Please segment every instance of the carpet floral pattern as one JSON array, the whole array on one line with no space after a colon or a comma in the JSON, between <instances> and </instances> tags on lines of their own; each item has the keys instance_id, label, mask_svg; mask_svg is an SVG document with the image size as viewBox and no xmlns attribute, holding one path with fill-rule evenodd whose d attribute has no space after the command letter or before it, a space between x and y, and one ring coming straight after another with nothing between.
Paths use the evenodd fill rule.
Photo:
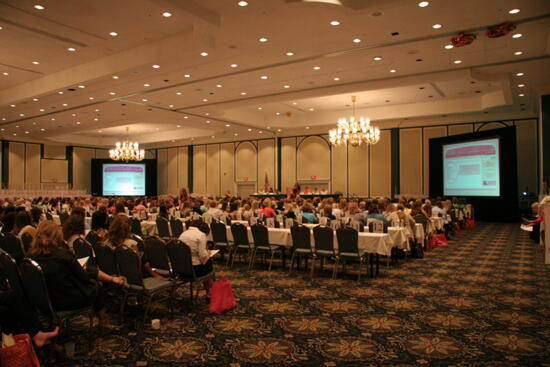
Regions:
<instances>
[{"instance_id":1,"label":"carpet floral pattern","mask_svg":"<svg viewBox=\"0 0 550 367\"><path fill-rule=\"evenodd\" d=\"M550 267L543 264L542 247L533 244L516 224L479 224L473 231L464 231L452 239L447 247L432 250L422 259L405 259L392 266L381 265L379 277L373 278L365 277L357 284L353 266L335 280L331 280L331 265L316 271L312 281L304 268L290 274L275 266L271 272L259 261L251 272L239 267L229 270L220 263L216 264L217 276L226 276L232 284L238 303L237 308L223 315L211 315L204 297L192 304L188 302L187 287L171 314L165 301L155 301L151 317L161 319L161 330L152 330L150 323L142 323L142 308L129 306L123 327L117 331L96 333L92 353L77 350L74 358L56 358L52 366L186 366L236 367L253 366L461 366L550 366ZM84 334L77 324L76 336Z\"/></svg>"}]
</instances>

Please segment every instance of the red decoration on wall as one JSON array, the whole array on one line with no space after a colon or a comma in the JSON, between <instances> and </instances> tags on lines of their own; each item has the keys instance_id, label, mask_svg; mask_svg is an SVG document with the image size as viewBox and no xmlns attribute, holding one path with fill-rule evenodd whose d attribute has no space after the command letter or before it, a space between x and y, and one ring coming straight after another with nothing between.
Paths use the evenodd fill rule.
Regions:
<instances>
[{"instance_id":1,"label":"red decoration on wall","mask_svg":"<svg viewBox=\"0 0 550 367\"><path fill-rule=\"evenodd\" d=\"M248 177L243 177L243 181L248 181Z\"/></svg>"},{"instance_id":2,"label":"red decoration on wall","mask_svg":"<svg viewBox=\"0 0 550 367\"><path fill-rule=\"evenodd\" d=\"M488 28L486 33L488 38L496 38L504 36L508 34L512 31L516 29L515 25L511 23L501 23L503 24L496 25Z\"/></svg>"},{"instance_id":3,"label":"red decoration on wall","mask_svg":"<svg viewBox=\"0 0 550 367\"><path fill-rule=\"evenodd\" d=\"M476 35L474 34L463 33L461 32L451 39L451 44L455 47L462 47L470 44L476 39Z\"/></svg>"},{"instance_id":4,"label":"red decoration on wall","mask_svg":"<svg viewBox=\"0 0 550 367\"><path fill-rule=\"evenodd\" d=\"M309 178L312 180L316 180L317 178L317 176L313 175Z\"/></svg>"}]
</instances>

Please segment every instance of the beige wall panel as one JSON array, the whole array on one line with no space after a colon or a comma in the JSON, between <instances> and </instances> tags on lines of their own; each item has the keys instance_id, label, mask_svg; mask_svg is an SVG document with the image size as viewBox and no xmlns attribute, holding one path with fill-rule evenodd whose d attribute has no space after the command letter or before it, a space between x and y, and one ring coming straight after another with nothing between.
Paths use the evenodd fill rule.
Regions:
<instances>
[{"instance_id":1,"label":"beige wall panel","mask_svg":"<svg viewBox=\"0 0 550 367\"><path fill-rule=\"evenodd\" d=\"M457 125L448 125L448 134L449 136L454 135L464 134L473 132L473 129L472 124L459 124Z\"/></svg>"},{"instance_id":2,"label":"beige wall panel","mask_svg":"<svg viewBox=\"0 0 550 367\"><path fill-rule=\"evenodd\" d=\"M296 138L283 138L281 144L281 191L286 193L286 188L293 185L296 181Z\"/></svg>"},{"instance_id":3,"label":"beige wall panel","mask_svg":"<svg viewBox=\"0 0 550 367\"><path fill-rule=\"evenodd\" d=\"M41 159L41 179L42 183L51 183L55 182L60 183L67 183L68 179L68 160L61 160Z\"/></svg>"},{"instance_id":4,"label":"beige wall panel","mask_svg":"<svg viewBox=\"0 0 550 367\"><path fill-rule=\"evenodd\" d=\"M421 195L423 190L422 183L422 176L423 172L422 167L422 129L418 128L413 129L406 129L400 130L400 193L409 196L416 196Z\"/></svg>"},{"instance_id":5,"label":"beige wall panel","mask_svg":"<svg viewBox=\"0 0 550 367\"><path fill-rule=\"evenodd\" d=\"M178 187L178 148L168 148L167 151L167 194L177 195L179 190Z\"/></svg>"},{"instance_id":6,"label":"beige wall panel","mask_svg":"<svg viewBox=\"0 0 550 367\"><path fill-rule=\"evenodd\" d=\"M220 155L219 144L213 145L207 145L207 173L206 177L207 187L207 193L215 196L220 194Z\"/></svg>"},{"instance_id":7,"label":"beige wall panel","mask_svg":"<svg viewBox=\"0 0 550 367\"><path fill-rule=\"evenodd\" d=\"M275 175L275 139L268 140L264 140L258 141L259 152L258 161L258 188L259 190L263 188L265 184L265 177L267 173L269 183L274 190L276 188Z\"/></svg>"},{"instance_id":8,"label":"beige wall panel","mask_svg":"<svg viewBox=\"0 0 550 367\"><path fill-rule=\"evenodd\" d=\"M256 147L250 142L243 142L236 148L235 155L236 181L242 181L246 179L246 177L248 181L256 181L257 175L257 154Z\"/></svg>"},{"instance_id":9,"label":"beige wall panel","mask_svg":"<svg viewBox=\"0 0 550 367\"><path fill-rule=\"evenodd\" d=\"M516 122L517 156L518 166L517 164L518 176L518 192L524 192L524 191L537 193L537 120L528 120L526 121L520 121Z\"/></svg>"},{"instance_id":10,"label":"beige wall panel","mask_svg":"<svg viewBox=\"0 0 550 367\"><path fill-rule=\"evenodd\" d=\"M104 149L95 149L95 158L100 159L109 159L109 151Z\"/></svg>"},{"instance_id":11,"label":"beige wall panel","mask_svg":"<svg viewBox=\"0 0 550 367\"><path fill-rule=\"evenodd\" d=\"M424 128L423 132L424 138L423 146L424 150L424 194L429 196L429 139L434 138L442 137L446 136L447 130L445 126L438 126L436 127L432 127Z\"/></svg>"},{"instance_id":12,"label":"beige wall panel","mask_svg":"<svg viewBox=\"0 0 550 367\"><path fill-rule=\"evenodd\" d=\"M332 153L332 175L331 188L333 194L338 192L347 195L347 166L348 168L347 159L347 146L341 146L339 147L332 147L331 151Z\"/></svg>"},{"instance_id":13,"label":"beige wall panel","mask_svg":"<svg viewBox=\"0 0 550 367\"><path fill-rule=\"evenodd\" d=\"M44 144L44 158L59 159L66 159L66 148L64 145L60 145Z\"/></svg>"},{"instance_id":14,"label":"beige wall panel","mask_svg":"<svg viewBox=\"0 0 550 367\"><path fill-rule=\"evenodd\" d=\"M178 147L178 159L177 163L178 167L178 192L179 194L179 189L184 188L188 189L189 185L188 180L188 147Z\"/></svg>"},{"instance_id":15,"label":"beige wall panel","mask_svg":"<svg viewBox=\"0 0 550 367\"><path fill-rule=\"evenodd\" d=\"M21 143L9 142L9 177L8 175L9 182L9 187L12 188L20 189L24 188L24 181L25 151L25 144Z\"/></svg>"},{"instance_id":16,"label":"beige wall panel","mask_svg":"<svg viewBox=\"0 0 550 367\"><path fill-rule=\"evenodd\" d=\"M94 149L74 147L73 150L73 188L83 190L84 188L87 192L91 192L91 160L95 155Z\"/></svg>"},{"instance_id":17,"label":"beige wall panel","mask_svg":"<svg viewBox=\"0 0 550 367\"><path fill-rule=\"evenodd\" d=\"M167 149L158 149L157 170L157 186L158 194L162 195L167 194Z\"/></svg>"},{"instance_id":18,"label":"beige wall panel","mask_svg":"<svg viewBox=\"0 0 550 367\"><path fill-rule=\"evenodd\" d=\"M220 144L220 168L221 184L220 191L222 195L228 191L234 194L235 193L234 162L234 143L229 143L227 144Z\"/></svg>"},{"instance_id":19,"label":"beige wall panel","mask_svg":"<svg viewBox=\"0 0 550 367\"><path fill-rule=\"evenodd\" d=\"M370 184L371 196L391 196L391 135L390 130L382 130L380 140L377 144L370 146Z\"/></svg>"},{"instance_id":20,"label":"beige wall panel","mask_svg":"<svg viewBox=\"0 0 550 367\"><path fill-rule=\"evenodd\" d=\"M25 179L26 187L31 188L40 189L40 144L26 144L25 147L26 151L25 160Z\"/></svg>"},{"instance_id":21,"label":"beige wall panel","mask_svg":"<svg viewBox=\"0 0 550 367\"><path fill-rule=\"evenodd\" d=\"M206 145L201 145L199 146L195 146L193 152L193 192L198 193L206 193Z\"/></svg>"},{"instance_id":22,"label":"beige wall panel","mask_svg":"<svg viewBox=\"0 0 550 367\"><path fill-rule=\"evenodd\" d=\"M297 152L297 174L298 180L310 180L312 176L316 176L318 180L330 179L330 148L326 140L317 136L311 136L304 139L298 147Z\"/></svg>"},{"instance_id":23,"label":"beige wall panel","mask_svg":"<svg viewBox=\"0 0 550 367\"><path fill-rule=\"evenodd\" d=\"M348 190L350 196L369 196L368 177L368 145L362 144L361 146L357 147L348 146L348 170L349 174L348 181Z\"/></svg>"}]
</instances>

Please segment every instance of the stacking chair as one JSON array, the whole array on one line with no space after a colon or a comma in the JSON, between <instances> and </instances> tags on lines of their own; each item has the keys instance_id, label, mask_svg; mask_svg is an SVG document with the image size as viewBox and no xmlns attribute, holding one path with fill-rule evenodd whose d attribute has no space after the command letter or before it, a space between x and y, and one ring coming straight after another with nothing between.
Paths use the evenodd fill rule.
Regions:
<instances>
[{"instance_id":1,"label":"stacking chair","mask_svg":"<svg viewBox=\"0 0 550 367\"><path fill-rule=\"evenodd\" d=\"M135 241L139 252L145 252L145 247L144 240L139 236L135 234L132 234L130 238L131 240Z\"/></svg>"},{"instance_id":2,"label":"stacking chair","mask_svg":"<svg viewBox=\"0 0 550 367\"><path fill-rule=\"evenodd\" d=\"M179 238L180 235L184 232L183 223L179 219L173 218L170 221L170 225L171 233L173 238Z\"/></svg>"},{"instance_id":3,"label":"stacking chair","mask_svg":"<svg viewBox=\"0 0 550 367\"><path fill-rule=\"evenodd\" d=\"M369 229L369 232L374 233L387 233L388 231L388 224L380 220L371 218L367 220L367 224Z\"/></svg>"},{"instance_id":4,"label":"stacking chair","mask_svg":"<svg viewBox=\"0 0 550 367\"><path fill-rule=\"evenodd\" d=\"M250 265L252 256L254 249L253 244L249 244L247 228L243 224L239 223L233 223L231 226L231 230L233 237L234 244L234 248L232 254L231 267L233 267L236 255L239 253L239 250L243 251L246 250L247 252L249 266Z\"/></svg>"},{"instance_id":5,"label":"stacking chair","mask_svg":"<svg viewBox=\"0 0 550 367\"><path fill-rule=\"evenodd\" d=\"M360 281L362 269L362 265L366 262L366 257L360 254L358 246L358 233L355 229L351 228L342 228L336 231L339 250L339 256L335 265L337 268L339 260L342 260L344 267L346 260L358 260L359 264L358 281Z\"/></svg>"},{"instance_id":6,"label":"stacking chair","mask_svg":"<svg viewBox=\"0 0 550 367\"><path fill-rule=\"evenodd\" d=\"M284 223L285 228L292 228L294 225L294 219L290 218L285 218Z\"/></svg>"},{"instance_id":7,"label":"stacking chair","mask_svg":"<svg viewBox=\"0 0 550 367\"><path fill-rule=\"evenodd\" d=\"M103 272L113 276L118 275L117 265L114 250L109 246L101 242L99 242L92 246L95 254L96 262L98 266Z\"/></svg>"},{"instance_id":8,"label":"stacking chair","mask_svg":"<svg viewBox=\"0 0 550 367\"><path fill-rule=\"evenodd\" d=\"M124 289L124 294L120 309L120 318L123 319L124 306L129 295L134 294L138 296L142 296L146 298L146 303L143 321L146 322L153 297L163 292L170 291L169 304L171 309L171 301L173 294L175 282L168 280L164 280L153 277L143 278L140 264L140 260L138 256L133 250L126 246L122 245L117 247L115 251L116 262L121 275L126 277L129 287Z\"/></svg>"},{"instance_id":9,"label":"stacking chair","mask_svg":"<svg viewBox=\"0 0 550 367\"><path fill-rule=\"evenodd\" d=\"M292 250L293 250L290 263L289 274L292 272L293 268L294 261L297 257L299 262L301 257L312 258L311 267L311 271L310 276L313 277L316 256L312 250L311 245L311 238L310 229L304 226L293 226L290 230L292 238Z\"/></svg>"},{"instance_id":10,"label":"stacking chair","mask_svg":"<svg viewBox=\"0 0 550 367\"><path fill-rule=\"evenodd\" d=\"M334 246L334 232L332 228L320 226L313 227L313 232L315 248L314 251L316 256L320 258L320 266L322 271L325 258L334 259L335 261L335 265L333 269L333 274L332 276L333 280L336 276L338 259L338 254Z\"/></svg>"},{"instance_id":11,"label":"stacking chair","mask_svg":"<svg viewBox=\"0 0 550 367\"><path fill-rule=\"evenodd\" d=\"M0 247L16 260L16 262L20 262L24 257L25 251L21 240L16 236L12 233L6 233L0 240Z\"/></svg>"},{"instance_id":12,"label":"stacking chair","mask_svg":"<svg viewBox=\"0 0 550 367\"><path fill-rule=\"evenodd\" d=\"M170 229L168 220L162 217L157 217L156 220L157 230L159 237L160 237L165 240L170 240L171 238Z\"/></svg>"},{"instance_id":13,"label":"stacking chair","mask_svg":"<svg viewBox=\"0 0 550 367\"><path fill-rule=\"evenodd\" d=\"M353 220L350 223L350 227L354 229L359 232L363 232L364 230L364 226L361 222Z\"/></svg>"},{"instance_id":14,"label":"stacking chair","mask_svg":"<svg viewBox=\"0 0 550 367\"><path fill-rule=\"evenodd\" d=\"M161 239L157 237L147 237L144 241L144 251L152 270L161 275L167 277L171 276L172 272L172 268L169 260L165 242Z\"/></svg>"},{"instance_id":15,"label":"stacking chair","mask_svg":"<svg viewBox=\"0 0 550 367\"><path fill-rule=\"evenodd\" d=\"M224 222L213 221L210 226L211 231L214 245L214 248L219 248L222 250L227 249L228 254L226 262L226 266L230 265L229 264L230 258L233 252L234 244L228 240L226 226Z\"/></svg>"},{"instance_id":16,"label":"stacking chair","mask_svg":"<svg viewBox=\"0 0 550 367\"><path fill-rule=\"evenodd\" d=\"M193 302L193 285L198 282L215 277L215 273L213 272L201 277L196 276L192 263L192 258L190 248L184 243L178 240L174 240L169 242L166 246L171 263L173 272L179 282L189 282L190 288L190 298Z\"/></svg>"},{"instance_id":17,"label":"stacking chair","mask_svg":"<svg viewBox=\"0 0 550 367\"><path fill-rule=\"evenodd\" d=\"M139 219L137 218L131 218L131 231L132 233L137 235L143 237L143 235L141 227L141 223Z\"/></svg>"},{"instance_id":18,"label":"stacking chair","mask_svg":"<svg viewBox=\"0 0 550 367\"><path fill-rule=\"evenodd\" d=\"M270 254L270 261L268 270L271 271L273 259L276 252L282 253L280 246L275 245L271 245L269 242L268 231L267 227L259 224L251 226L251 230L254 241L254 246L249 267L250 270L253 267L256 254L259 251L265 254Z\"/></svg>"},{"instance_id":19,"label":"stacking chair","mask_svg":"<svg viewBox=\"0 0 550 367\"><path fill-rule=\"evenodd\" d=\"M330 221L330 227L332 231L338 230L341 226L341 221L339 220L334 220Z\"/></svg>"},{"instance_id":20,"label":"stacking chair","mask_svg":"<svg viewBox=\"0 0 550 367\"><path fill-rule=\"evenodd\" d=\"M90 257L90 259L96 258L95 257L94 251L92 246L89 242L82 238L77 238L73 243L73 250L77 258L81 258Z\"/></svg>"},{"instance_id":21,"label":"stacking chair","mask_svg":"<svg viewBox=\"0 0 550 367\"><path fill-rule=\"evenodd\" d=\"M25 254L28 252L31 246L33 239L32 235L31 235L28 233L23 233L22 237L21 235L21 240L23 245L23 249Z\"/></svg>"}]
</instances>

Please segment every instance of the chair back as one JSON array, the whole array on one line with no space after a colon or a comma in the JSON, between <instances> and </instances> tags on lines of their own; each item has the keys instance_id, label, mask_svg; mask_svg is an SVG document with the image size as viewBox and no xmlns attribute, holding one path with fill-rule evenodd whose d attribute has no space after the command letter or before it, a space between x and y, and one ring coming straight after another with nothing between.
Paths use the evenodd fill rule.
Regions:
<instances>
[{"instance_id":1,"label":"chair back","mask_svg":"<svg viewBox=\"0 0 550 367\"><path fill-rule=\"evenodd\" d=\"M329 222L329 218L327 217L320 217L319 220L319 224L323 226L327 226Z\"/></svg>"},{"instance_id":2,"label":"chair back","mask_svg":"<svg viewBox=\"0 0 550 367\"><path fill-rule=\"evenodd\" d=\"M145 252L145 247L143 238L135 234L132 234L130 238L136 242L137 244L138 251L143 252Z\"/></svg>"},{"instance_id":3,"label":"chair back","mask_svg":"<svg viewBox=\"0 0 550 367\"><path fill-rule=\"evenodd\" d=\"M211 214L207 213L204 213L202 216L203 220L208 224L211 224L212 220L213 219Z\"/></svg>"},{"instance_id":4,"label":"chair back","mask_svg":"<svg viewBox=\"0 0 550 367\"><path fill-rule=\"evenodd\" d=\"M307 250L311 251L311 237L310 228L303 226L293 226L290 230L292 238L292 245L294 250L299 249Z\"/></svg>"},{"instance_id":5,"label":"chair back","mask_svg":"<svg viewBox=\"0 0 550 367\"><path fill-rule=\"evenodd\" d=\"M0 248L0 266L2 269L2 273L0 274L2 277L0 290L11 290L15 292L23 292L23 289L16 261L6 252Z\"/></svg>"},{"instance_id":6,"label":"chair back","mask_svg":"<svg viewBox=\"0 0 550 367\"><path fill-rule=\"evenodd\" d=\"M29 250L31 246L33 239L32 235L26 232L21 236L21 240L23 245L24 253L26 254Z\"/></svg>"},{"instance_id":7,"label":"chair back","mask_svg":"<svg viewBox=\"0 0 550 367\"><path fill-rule=\"evenodd\" d=\"M158 235L163 238L167 238L171 237L170 233L169 224L168 220L162 217L157 217L156 222Z\"/></svg>"},{"instance_id":8,"label":"chair back","mask_svg":"<svg viewBox=\"0 0 550 367\"><path fill-rule=\"evenodd\" d=\"M142 272L138 255L134 251L128 247L124 245L120 245L115 249L114 253L116 261L119 271L120 275L126 277L128 284L131 285L143 287L143 279Z\"/></svg>"},{"instance_id":9,"label":"chair back","mask_svg":"<svg viewBox=\"0 0 550 367\"><path fill-rule=\"evenodd\" d=\"M269 246L268 230L266 226L260 224L256 224L252 226L251 225L251 230L254 242L255 247L262 246Z\"/></svg>"},{"instance_id":10,"label":"chair back","mask_svg":"<svg viewBox=\"0 0 550 367\"><path fill-rule=\"evenodd\" d=\"M182 221L174 218L170 220L170 226L172 234L172 237L177 238L182 234L184 230Z\"/></svg>"},{"instance_id":11,"label":"chair back","mask_svg":"<svg viewBox=\"0 0 550 367\"><path fill-rule=\"evenodd\" d=\"M77 238L73 243L73 250L77 258L82 258L87 257L94 258L95 256L92 245L89 242L82 238Z\"/></svg>"},{"instance_id":12,"label":"chair back","mask_svg":"<svg viewBox=\"0 0 550 367\"><path fill-rule=\"evenodd\" d=\"M333 231L338 230L341 226L341 222L338 220L332 220L330 223L330 229Z\"/></svg>"},{"instance_id":13,"label":"chair back","mask_svg":"<svg viewBox=\"0 0 550 367\"><path fill-rule=\"evenodd\" d=\"M364 230L364 225L358 221L352 220L350 224L350 227L354 229L359 232L363 232Z\"/></svg>"},{"instance_id":14,"label":"chair back","mask_svg":"<svg viewBox=\"0 0 550 367\"><path fill-rule=\"evenodd\" d=\"M96 233L92 231L90 231L85 237L86 240L93 246L98 243L101 242L101 237Z\"/></svg>"},{"instance_id":15,"label":"chair back","mask_svg":"<svg viewBox=\"0 0 550 367\"><path fill-rule=\"evenodd\" d=\"M24 250L22 242L19 238L12 233L6 233L0 240L0 247L13 257L17 262L21 261L24 257Z\"/></svg>"},{"instance_id":16,"label":"chair back","mask_svg":"<svg viewBox=\"0 0 550 367\"><path fill-rule=\"evenodd\" d=\"M252 226L257 224L258 222L258 218L253 216L252 215L249 219L249 224L252 228Z\"/></svg>"},{"instance_id":17,"label":"chair back","mask_svg":"<svg viewBox=\"0 0 550 367\"><path fill-rule=\"evenodd\" d=\"M266 226L269 228L275 228L275 219L273 218L266 218Z\"/></svg>"},{"instance_id":18,"label":"chair back","mask_svg":"<svg viewBox=\"0 0 550 367\"><path fill-rule=\"evenodd\" d=\"M347 227L349 228L341 228L336 231L339 251L340 254L344 253L349 254L359 254L358 243L358 233L355 229Z\"/></svg>"},{"instance_id":19,"label":"chair back","mask_svg":"<svg viewBox=\"0 0 550 367\"><path fill-rule=\"evenodd\" d=\"M286 218L284 221L284 224L285 228L292 228L294 225L294 219L290 218Z\"/></svg>"},{"instance_id":20,"label":"chair back","mask_svg":"<svg viewBox=\"0 0 550 367\"><path fill-rule=\"evenodd\" d=\"M414 216L414 219L416 223L421 223L425 232L426 232L426 229L428 221L426 217L422 214L418 214Z\"/></svg>"},{"instance_id":21,"label":"chair back","mask_svg":"<svg viewBox=\"0 0 550 367\"><path fill-rule=\"evenodd\" d=\"M183 242L178 240L174 240L169 242L166 246L167 250L172 266L173 272L177 274L181 277L188 278L195 278L194 267L193 269L191 251L189 247Z\"/></svg>"},{"instance_id":22,"label":"chair back","mask_svg":"<svg viewBox=\"0 0 550 367\"><path fill-rule=\"evenodd\" d=\"M48 291L47 284L42 270L39 264L28 258L24 258L19 265L19 270L22 287L26 295L28 301L38 310L40 314L47 315L54 319L55 316Z\"/></svg>"},{"instance_id":23,"label":"chair back","mask_svg":"<svg viewBox=\"0 0 550 367\"><path fill-rule=\"evenodd\" d=\"M225 222L219 222L215 221L211 223L210 228L212 232L212 236L214 244L215 243L222 243L226 244L228 243L226 226Z\"/></svg>"},{"instance_id":24,"label":"chair back","mask_svg":"<svg viewBox=\"0 0 550 367\"><path fill-rule=\"evenodd\" d=\"M137 235L139 236L143 236L142 230L141 227L141 223L139 219L135 217L131 218L131 229L132 233Z\"/></svg>"},{"instance_id":25,"label":"chair back","mask_svg":"<svg viewBox=\"0 0 550 367\"><path fill-rule=\"evenodd\" d=\"M313 231L315 248L316 251L320 250L325 251L331 251L335 257L336 254L333 243L334 239L334 232L332 228L320 226L313 227Z\"/></svg>"},{"instance_id":26,"label":"chair back","mask_svg":"<svg viewBox=\"0 0 550 367\"><path fill-rule=\"evenodd\" d=\"M388 231L388 227L387 223L377 219L370 218L367 221L369 232L374 233L387 233Z\"/></svg>"},{"instance_id":27,"label":"chair back","mask_svg":"<svg viewBox=\"0 0 550 367\"><path fill-rule=\"evenodd\" d=\"M250 242L249 244L247 229L243 224L239 223L233 223L231 226L231 231L232 233L235 246L243 245L250 246Z\"/></svg>"},{"instance_id":28,"label":"chair back","mask_svg":"<svg viewBox=\"0 0 550 367\"><path fill-rule=\"evenodd\" d=\"M298 214L296 217L296 219L298 223L299 224L308 223L308 222L307 218L303 217L302 215Z\"/></svg>"},{"instance_id":29,"label":"chair back","mask_svg":"<svg viewBox=\"0 0 550 367\"><path fill-rule=\"evenodd\" d=\"M117 264L115 254L112 248L101 242L97 242L93 247L96 258L96 262L100 270L110 275L118 275Z\"/></svg>"},{"instance_id":30,"label":"chair back","mask_svg":"<svg viewBox=\"0 0 550 367\"><path fill-rule=\"evenodd\" d=\"M145 239L144 244L145 253L150 264L152 268L160 269L171 272L171 267L167 252L166 245L164 241L157 237L149 237Z\"/></svg>"}]
</instances>

